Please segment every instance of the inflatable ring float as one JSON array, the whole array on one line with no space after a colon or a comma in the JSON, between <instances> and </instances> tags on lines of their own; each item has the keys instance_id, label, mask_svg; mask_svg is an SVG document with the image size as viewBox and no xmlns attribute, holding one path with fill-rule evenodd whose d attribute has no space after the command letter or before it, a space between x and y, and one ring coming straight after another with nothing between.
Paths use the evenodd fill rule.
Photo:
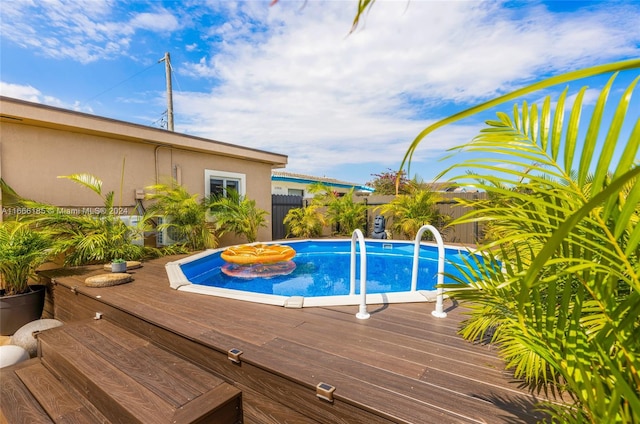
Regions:
<instances>
[{"instance_id":1,"label":"inflatable ring float","mask_svg":"<svg viewBox=\"0 0 640 424\"><path fill-rule=\"evenodd\" d=\"M222 266L221 269L222 273L228 276L242 279L265 278L270 278L278 276L287 275L293 272L296 268L295 262L291 261L283 261L285 262L271 263L262 263L247 265L241 265L232 263L228 263Z\"/></svg>"},{"instance_id":2,"label":"inflatable ring float","mask_svg":"<svg viewBox=\"0 0 640 424\"><path fill-rule=\"evenodd\" d=\"M242 265L275 263L280 262L289 261L295 257L296 253L294 249L288 246L279 245L255 244L253 245L244 245L227 248L221 255L221 258L227 262Z\"/></svg>"}]
</instances>

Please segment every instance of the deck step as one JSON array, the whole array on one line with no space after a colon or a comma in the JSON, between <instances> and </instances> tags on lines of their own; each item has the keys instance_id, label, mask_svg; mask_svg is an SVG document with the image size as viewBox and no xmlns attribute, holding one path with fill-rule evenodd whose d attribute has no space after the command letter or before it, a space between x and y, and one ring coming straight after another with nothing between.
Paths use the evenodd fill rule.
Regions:
<instances>
[{"instance_id":1,"label":"deck step","mask_svg":"<svg viewBox=\"0 0 640 424\"><path fill-rule=\"evenodd\" d=\"M17 373L34 366L41 366L40 360L36 358L0 369L0 422L11 424L49 424L54 422L43 408L30 390L22 381Z\"/></svg>"},{"instance_id":2,"label":"deck step","mask_svg":"<svg viewBox=\"0 0 640 424\"><path fill-rule=\"evenodd\" d=\"M103 415L89 405L81 403L80 398L70 391L72 389L67 387L50 372L44 366L40 361L28 367L16 370L16 374L28 389L37 401L54 423L79 422L77 423L87 422L108 422Z\"/></svg>"},{"instance_id":3,"label":"deck step","mask_svg":"<svg viewBox=\"0 0 640 424\"><path fill-rule=\"evenodd\" d=\"M105 422L148 423L242 423L242 402L240 390L184 359L172 354L137 336L105 320L90 320L65 325L39 334L38 343L40 361L59 381L60 385L78 394L104 416ZM68 405L60 404L70 401L62 396L57 400L54 395L44 399L34 394L50 417L50 411L73 409ZM27 380L35 382L44 377L30 376L24 370L18 374L28 386Z\"/></svg>"},{"instance_id":4,"label":"deck step","mask_svg":"<svg viewBox=\"0 0 640 424\"><path fill-rule=\"evenodd\" d=\"M110 423L107 419L91 405L86 402L82 403L82 398L69 387L62 384L49 370L44 367L39 358L35 358L0 370L0 400L0 422L12 424L44 424L67 423Z\"/></svg>"}]
</instances>

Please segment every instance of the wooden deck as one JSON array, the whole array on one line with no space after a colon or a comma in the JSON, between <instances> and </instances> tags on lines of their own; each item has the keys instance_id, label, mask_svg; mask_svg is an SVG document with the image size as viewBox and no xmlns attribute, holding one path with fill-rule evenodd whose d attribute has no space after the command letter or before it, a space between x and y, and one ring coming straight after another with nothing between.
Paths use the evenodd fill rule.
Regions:
<instances>
[{"instance_id":1,"label":"wooden deck","mask_svg":"<svg viewBox=\"0 0 640 424\"><path fill-rule=\"evenodd\" d=\"M543 417L532 409L538 398L529 394L503 370L503 365L491 347L472 344L461 339L456 332L463 315L463 308L450 301L444 302L448 317L441 320L432 316L433 303L369 305L370 320L358 320L355 316L358 306L291 309L177 291L170 288L163 264L176 257L146 262L142 268L132 271L134 282L119 286L104 288L88 288L83 285L85 277L105 272L95 266L49 274L54 282L51 292L55 317L67 323L94 318L98 312L103 319L139 336L212 374L241 391L244 423L526 423L539 421ZM320 382L335 387L333 403L317 397L317 386ZM240 349L239 363L231 362L228 351Z\"/></svg>"}]
</instances>

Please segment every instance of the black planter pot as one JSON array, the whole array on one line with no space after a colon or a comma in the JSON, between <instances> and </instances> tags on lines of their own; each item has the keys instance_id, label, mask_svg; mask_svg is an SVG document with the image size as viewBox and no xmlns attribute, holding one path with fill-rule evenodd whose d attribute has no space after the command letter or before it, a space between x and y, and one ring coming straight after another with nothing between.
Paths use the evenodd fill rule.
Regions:
<instances>
[{"instance_id":1,"label":"black planter pot","mask_svg":"<svg viewBox=\"0 0 640 424\"><path fill-rule=\"evenodd\" d=\"M27 293L16 295L0 297L0 335L5 336L13 335L17 330L27 323L40 319L42 314L45 299L46 287L41 285L31 286L32 291Z\"/></svg>"}]
</instances>

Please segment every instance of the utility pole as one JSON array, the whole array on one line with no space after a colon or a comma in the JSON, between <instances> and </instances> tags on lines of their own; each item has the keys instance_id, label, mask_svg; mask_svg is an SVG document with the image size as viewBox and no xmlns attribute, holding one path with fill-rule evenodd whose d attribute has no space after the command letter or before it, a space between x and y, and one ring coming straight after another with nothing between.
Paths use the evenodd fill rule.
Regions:
<instances>
[{"instance_id":1,"label":"utility pole","mask_svg":"<svg viewBox=\"0 0 640 424\"><path fill-rule=\"evenodd\" d=\"M167 129L170 131L174 131L173 107L172 92L172 85L170 57L170 53L166 52L163 58L158 61L158 63L165 61L166 80L167 102Z\"/></svg>"}]
</instances>

